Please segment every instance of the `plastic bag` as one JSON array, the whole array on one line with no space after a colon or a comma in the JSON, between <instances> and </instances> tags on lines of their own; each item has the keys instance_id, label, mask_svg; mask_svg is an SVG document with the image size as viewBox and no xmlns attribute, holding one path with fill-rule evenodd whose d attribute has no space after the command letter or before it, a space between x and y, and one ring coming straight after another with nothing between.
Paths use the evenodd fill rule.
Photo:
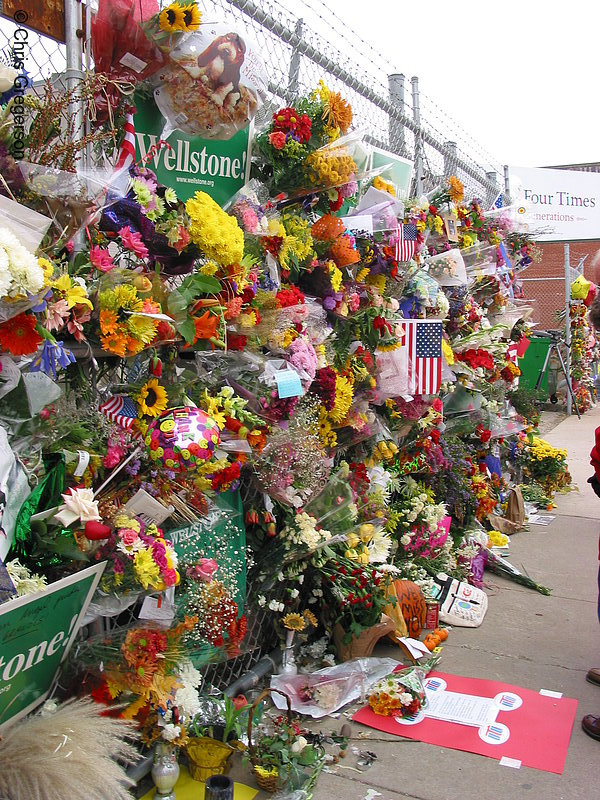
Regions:
<instances>
[{"instance_id":1,"label":"plastic bag","mask_svg":"<svg viewBox=\"0 0 600 800\"><path fill-rule=\"evenodd\" d=\"M64 242L70 238L89 222L105 192L113 174L112 168L92 170L80 170L73 173L38 164L20 161L19 168L31 192L40 197L46 213L52 220L54 226L53 237L55 242L59 239Z\"/></svg>"},{"instance_id":2,"label":"plastic bag","mask_svg":"<svg viewBox=\"0 0 600 800\"><path fill-rule=\"evenodd\" d=\"M292 710L299 713L308 715L316 719L332 713L365 695L370 686L394 670L398 664L397 660L382 658L360 658L304 675L273 675L271 679L271 687L283 692L290 697ZM274 694L272 698L278 708L283 709L287 707L285 699Z\"/></svg>"},{"instance_id":3,"label":"plastic bag","mask_svg":"<svg viewBox=\"0 0 600 800\"><path fill-rule=\"evenodd\" d=\"M0 194L0 212L2 219L1 226L10 230L29 251L35 253L52 222L50 218L4 196Z\"/></svg>"},{"instance_id":4,"label":"plastic bag","mask_svg":"<svg viewBox=\"0 0 600 800\"><path fill-rule=\"evenodd\" d=\"M242 35L223 22L212 25L204 25L197 31L185 37L170 53L171 63L158 76L159 86L153 91L157 106L167 121L161 137L166 139L173 130L178 129L189 135L203 136L208 139L226 140L249 125L266 97L267 77L257 49Z\"/></svg>"},{"instance_id":5,"label":"plastic bag","mask_svg":"<svg viewBox=\"0 0 600 800\"><path fill-rule=\"evenodd\" d=\"M149 22L159 11L158 1L154 0L98 0L98 11L91 25L91 41L96 73L103 73L118 82L130 82L134 84L151 76L165 63L166 57L144 31L142 25Z\"/></svg>"},{"instance_id":6,"label":"plastic bag","mask_svg":"<svg viewBox=\"0 0 600 800\"><path fill-rule=\"evenodd\" d=\"M453 249L431 257L427 263L429 273L441 286L454 286L467 284L467 273L460 249Z\"/></svg>"}]
</instances>

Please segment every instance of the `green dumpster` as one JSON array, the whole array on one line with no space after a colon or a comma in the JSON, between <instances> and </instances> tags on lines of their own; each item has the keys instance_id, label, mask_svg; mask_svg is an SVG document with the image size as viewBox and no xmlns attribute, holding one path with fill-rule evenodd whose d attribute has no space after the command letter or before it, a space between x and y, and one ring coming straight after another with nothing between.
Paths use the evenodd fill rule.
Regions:
<instances>
[{"instance_id":1,"label":"green dumpster","mask_svg":"<svg viewBox=\"0 0 600 800\"><path fill-rule=\"evenodd\" d=\"M522 374L519 380L519 386L531 389L535 388L538 378L548 352L551 341L547 338L541 338L532 337L529 345L523 357L519 359L519 364ZM548 398L548 370L546 370L540 388L540 397L544 398Z\"/></svg>"}]
</instances>

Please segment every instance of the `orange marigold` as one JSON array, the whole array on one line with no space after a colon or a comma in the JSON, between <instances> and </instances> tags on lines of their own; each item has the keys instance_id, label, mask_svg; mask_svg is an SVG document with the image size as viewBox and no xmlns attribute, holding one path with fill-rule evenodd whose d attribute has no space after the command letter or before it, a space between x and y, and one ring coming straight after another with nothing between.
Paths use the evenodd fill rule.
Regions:
<instances>
[{"instance_id":1,"label":"orange marigold","mask_svg":"<svg viewBox=\"0 0 600 800\"><path fill-rule=\"evenodd\" d=\"M101 333L106 336L116 333L118 325L118 319L115 312L107 309L100 310L99 318Z\"/></svg>"},{"instance_id":2,"label":"orange marigold","mask_svg":"<svg viewBox=\"0 0 600 800\"><path fill-rule=\"evenodd\" d=\"M127 350L127 337L120 333L114 333L109 335L101 337L101 345L102 349L121 357L125 357Z\"/></svg>"},{"instance_id":3,"label":"orange marigold","mask_svg":"<svg viewBox=\"0 0 600 800\"><path fill-rule=\"evenodd\" d=\"M342 134L346 134L353 120L353 112L349 103L340 96L339 92L330 92L325 104L325 109L323 117L327 124L332 127L339 127Z\"/></svg>"}]
</instances>

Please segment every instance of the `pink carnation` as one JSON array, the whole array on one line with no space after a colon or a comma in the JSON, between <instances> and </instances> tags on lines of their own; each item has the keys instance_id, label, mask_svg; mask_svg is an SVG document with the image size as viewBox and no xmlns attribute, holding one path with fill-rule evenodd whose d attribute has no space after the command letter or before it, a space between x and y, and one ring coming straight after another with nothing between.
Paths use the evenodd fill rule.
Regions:
<instances>
[{"instance_id":1,"label":"pink carnation","mask_svg":"<svg viewBox=\"0 0 600 800\"><path fill-rule=\"evenodd\" d=\"M117 446L112 445L107 448L107 453L103 460L103 464L106 468L111 469L119 464L123 457L123 451Z\"/></svg>"},{"instance_id":2,"label":"pink carnation","mask_svg":"<svg viewBox=\"0 0 600 800\"><path fill-rule=\"evenodd\" d=\"M168 568L162 572L162 577L166 586L175 586L177 583L177 578L178 578L176 570L171 568Z\"/></svg>"},{"instance_id":3,"label":"pink carnation","mask_svg":"<svg viewBox=\"0 0 600 800\"><path fill-rule=\"evenodd\" d=\"M126 547L130 547L134 545L138 541L139 537L137 532L132 529L123 529L119 531L119 536L121 540Z\"/></svg>"},{"instance_id":4,"label":"pink carnation","mask_svg":"<svg viewBox=\"0 0 600 800\"><path fill-rule=\"evenodd\" d=\"M138 258L143 259L147 257L149 251L142 241L140 232L133 232L130 228L125 226L118 231L118 233L121 238L122 243L125 248L135 253Z\"/></svg>"}]
</instances>

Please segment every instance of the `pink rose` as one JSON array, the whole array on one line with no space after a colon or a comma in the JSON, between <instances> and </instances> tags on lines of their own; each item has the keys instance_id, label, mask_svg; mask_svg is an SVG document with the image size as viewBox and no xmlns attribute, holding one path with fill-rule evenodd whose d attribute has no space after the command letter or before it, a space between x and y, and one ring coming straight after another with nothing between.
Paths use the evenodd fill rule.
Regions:
<instances>
[{"instance_id":1,"label":"pink rose","mask_svg":"<svg viewBox=\"0 0 600 800\"><path fill-rule=\"evenodd\" d=\"M196 564L188 570L188 576L200 581L210 582L212 579L218 567L216 560L212 559L201 558Z\"/></svg>"},{"instance_id":2,"label":"pink rose","mask_svg":"<svg viewBox=\"0 0 600 800\"><path fill-rule=\"evenodd\" d=\"M138 258L142 259L148 257L148 249L142 241L140 233L131 231L129 227L125 226L118 231L122 243L125 248L135 253Z\"/></svg>"},{"instance_id":3,"label":"pink rose","mask_svg":"<svg viewBox=\"0 0 600 800\"><path fill-rule=\"evenodd\" d=\"M90 260L93 266L100 271L105 273L111 271L115 265L111 256L108 250L100 248L99 246L93 246L90 251Z\"/></svg>"},{"instance_id":4,"label":"pink rose","mask_svg":"<svg viewBox=\"0 0 600 800\"><path fill-rule=\"evenodd\" d=\"M119 535L121 540L126 547L131 547L138 541L139 537L137 532L132 529L124 529L119 531Z\"/></svg>"},{"instance_id":5,"label":"pink rose","mask_svg":"<svg viewBox=\"0 0 600 800\"><path fill-rule=\"evenodd\" d=\"M286 137L284 133L280 131L269 134L269 139L270 144L276 149L281 150L285 145L286 141Z\"/></svg>"}]
</instances>

